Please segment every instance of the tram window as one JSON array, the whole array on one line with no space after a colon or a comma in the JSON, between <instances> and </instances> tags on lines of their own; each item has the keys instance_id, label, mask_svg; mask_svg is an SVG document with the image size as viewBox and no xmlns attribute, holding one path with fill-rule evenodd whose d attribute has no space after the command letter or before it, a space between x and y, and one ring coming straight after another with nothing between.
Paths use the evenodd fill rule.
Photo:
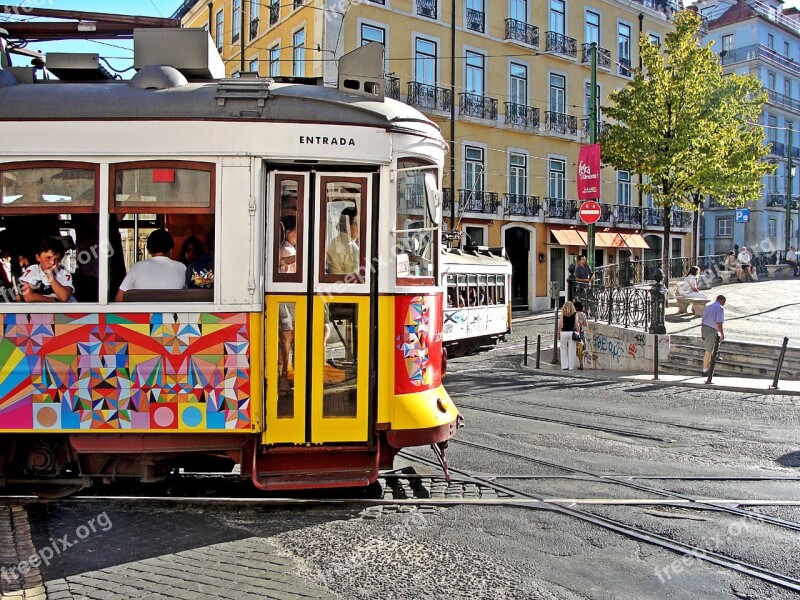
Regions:
<instances>
[{"instance_id":1,"label":"tram window","mask_svg":"<svg viewBox=\"0 0 800 600\"><path fill-rule=\"evenodd\" d=\"M437 248L437 230L426 205L425 184L425 174L436 176L436 169L432 165L429 169L403 170L429 166L422 161L410 159L398 160L398 170L396 184L397 207L396 233L397 273L398 283L409 285L430 285L435 277L435 259Z\"/></svg>"},{"instance_id":2,"label":"tram window","mask_svg":"<svg viewBox=\"0 0 800 600\"><path fill-rule=\"evenodd\" d=\"M173 211L198 212L213 212L212 192L214 188L214 165L204 163L154 161L142 163L127 163L112 165L110 177L114 187L112 209L116 212L125 212L134 209L144 209L150 212L161 212L161 208L169 208Z\"/></svg>"},{"instance_id":3,"label":"tram window","mask_svg":"<svg viewBox=\"0 0 800 600\"><path fill-rule=\"evenodd\" d=\"M446 281L447 285L447 305L449 308L458 307L458 299L456 277L453 275L447 275Z\"/></svg>"},{"instance_id":4,"label":"tram window","mask_svg":"<svg viewBox=\"0 0 800 600\"><path fill-rule=\"evenodd\" d=\"M478 304L483 306L487 304L487 275L478 275Z\"/></svg>"},{"instance_id":5,"label":"tram window","mask_svg":"<svg viewBox=\"0 0 800 600\"><path fill-rule=\"evenodd\" d=\"M324 273L319 278L324 282L363 283L363 269L365 264L363 243L366 225L362 216L365 206L365 184L363 179L343 179L331 180L323 177L322 221L324 245L320 259L325 265Z\"/></svg>"},{"instance_id":6,"label":"tram window","mask_svg":"<svg viewBox=\"0 0 800 600\"><path fill-rule=\"evenodd\" d=\"M477 275L468 275L468 306L473 307L478 305L478 294Z\"/></svg>"},{"instance_id":7,"label":"tram window","mask_svg":"<svg viewBox=\"0 0 800 600\"><path fill-rule=\"evenodd\" d=\"M498 304L506 305L505 277L506 276L498 276L497 283L497 297L496 299Z\"/></svg>"},{"instance_id":8,"label":"tram window","mask_svg":"<svg viewBox=\"0 0 800 600\"><path fill-rule=\"evenodd\" d=\"M296 303L280 303L278 311L278 325L279 329L278 344L278 355L279 359L278 370L278 418L294 418L294 390L295 386L294 357L294 340Z\"/></svg>"},{"instance_id":9,"label":"tram window","mask_svg":"<svg viewBox=\"0 0 800 600\"><path fill-rule=\"evenodd\" d=\"M357 417L358 387L356 381L358 370L358 305L346 303L327 303L324 341L326 362L323 368L323 418Z\"/></svg>"},{"instance_id":10,"label":"tram window","mask_svg":"<svg viewBox=\"0 0 800 600\"><path fill-rule=\"evenodd\" d=\"M302 281L303 271L303 197L303 176L291 175L278 175L275 181L275 226L272 251L274 276L274 281L298 282Z\"/></svg>"},{"instance_id":11,"label":"tram window","mask_svg":"<svg viewBox=\"0 0 800 600\"><path fill-rule=\"evenodd\" d=\"M467 293L466 276L460 275L458 278L458 304L459 308L467 307Z\"/></svg>"},{"instance_id":12,"label":"tram window","mask_svg":"<svg viewBox=\"0 0 800 600\"><path fill-rule=\"evenodd\" d=\"M487 275L487 304L492 305L496 304L496 275Z\"/></svg>"}]
</instances>

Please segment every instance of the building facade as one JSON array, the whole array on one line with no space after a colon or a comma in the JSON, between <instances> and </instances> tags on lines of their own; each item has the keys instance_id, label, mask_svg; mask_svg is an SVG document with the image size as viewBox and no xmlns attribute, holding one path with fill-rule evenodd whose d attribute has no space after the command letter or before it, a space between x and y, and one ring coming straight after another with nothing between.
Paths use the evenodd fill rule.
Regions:
<instances>
[{"instance_id":1,"label":"building facade","mask_svg":"<svg viewBox=\"0 0 800 600\"><path fill-rule=\"evenodd\" d=\"M579 220L575 171L580 146L588 142L591 80L589 46L598 43L597 91L601 108L610 92L626 85L639 61L638 39L641 33L660 44L678 7L673 0L453 0L298 0L286 1L222 0L187 2L175 13L187 27L208 27L230 73L256 70L261 76L312 77L332 86L337 80L337 58L370 40L386 46L386 94L414 106L437 122L451 142L452 167L444 169L445 215L452 229L462 233L461 243L506 247L514 268L512 296L515 308L537 310L550 307L550 281L564 291L568 264L585 251L585 228ZM669 243L674 257L688 254L692 214L674 211L672 240L663 241L663 214L636 190L637 175L605 167L602 172L602 216L598 226L596 265L615 263L625 254L635 259L660 257L662 244Z\"/></svg>"},{"instance_id":2,"label":"building facade","mask_svg":"<svg viewBox=\"0 0 800 600\"><path fill-rule=\"evenodd\" d=\"M736 245L767 252L784 250L786 243L787 204L791 213L789 239L797 241L799 172L789 178L789 154L795 164L800 163L800 20L797 9L784 9L782 0L759 0L746 2L739 0L705 0L695 6L707 22L708 33L702 43L714 42L714 48L726 73L750 74L759 80L768 96L759 121L765 128L766 142L771 148L768 159L778 165L774 174L764 177L764 190L761 198L742 207L749 209L749 221L744 223L744 212L722 207L712 197L706 202L702 224L701 247L704 254L725 253Z\"/></svg>"}]
</instances>

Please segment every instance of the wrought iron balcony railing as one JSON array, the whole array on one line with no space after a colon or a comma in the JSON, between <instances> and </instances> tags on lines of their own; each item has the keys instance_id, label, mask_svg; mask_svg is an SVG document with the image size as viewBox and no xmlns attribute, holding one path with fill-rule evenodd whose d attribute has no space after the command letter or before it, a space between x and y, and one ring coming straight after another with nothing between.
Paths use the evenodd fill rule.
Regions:
<instances>
[{"instance_id":1,"label":"wrought iron balcony railing","mask_svg":"<svg viewBox=\"0 0 800 600\"><path fill-rule=\"evenodd\" d=\"M589 139L590 135L589 127L590 125L591 119L581 119L581 133L584 138ZM598 137L604 133L608 130L610 126L607 122L599 121L597 124L596 134L597 132Z\"/></svg>"},{"instance_id":2,"label":"wrought iron balcony railing","mask_svg":"<svg viewBox=\"0 0 800 600\"><path fill-rule=\"evenodd\" d=\"M647 207L643 209L643 226L659 227L663 227L664 223L664 210L661 208L653 208Z\"/></svg>"},{"instance_id":3,"label":"wrought iron balcony railing","mask_svg":"<svg viewBox=\"0 0 800 600\"><path fill-rule=\"evenodd\" d=\"M407 209L422 209L425 205L425 193L424 186L420 184L408 184L399 189L398 191L401 196L401 200L400 205L405 207Z\"/></svg>"},{"instance_id":4,"label":"wrought iron balcony railing","mask_svg":"<svg viewBox=\"0 0 800 600\"><path fill-rule=\"evenodd\" d=\"M428 84L417 82L409 82L408 87L408 95L407 102L410 106L414 106L423 109L435 110L449 113L451 108L452 96L450 88L443 88Z\"/></svg>"},{"instance_id":5,"label":"wrought iron balcony railing","mask_svg":"<svg viewBox=\"0 0 800 600\"><path fill-rule=\"evenodd\" d=\"M638 207L623 205L618 205L616 209L617 211L617 223L626 224L641 225L642 221L642 208Z\"/></svg>"},{"instance_id":6,"label":"wrought iron balcony railing","mask_svg":"<svg viewBox=\"0 0 800 600\"><path fill-rule=\"evenodd\" d=\"M561 219L572 220L576 219L578 210L577 200L569 200L561 198L547 197L545 200L545 217L552 219Z\"/></svg>"},{"instance_id":7,"label":"wrought iron balcony railing","mask_svg":"<svg viewBox=\"0 0 800 600\"><path fill-rule=\"evenodd\" d=\"M269 4L269 25L273 26L279 22L280 2L273 2Z\"/></svg>"},{"instance_id":8,"label":"wrought iron balcony railing","mask_svg":"<svg viewBox=\"0 0 800 600\"><path fill-rule=\"evenodd\" d=\"M538 217L542 206L540 200L539 196L532 196L517 194L505 193L503 196L503 204L505 215L513 215L529 217Z\"/></svg>"},{"instance_id":9,"label":"wrought iron balcony railing","mask_svg":"<svg viewBox=\"0 0 800 600\"><path fill-rule=\"evenodd\" d=\"M527 129L531 129L538 128L540 124L540 118L539 109L537 108L510 102L505 102L505 120L506 124L521 127Z\"/></svg>"},{"instance_id":10,"label":"wrought iron balcony railing","mask_svg":"<svg viewBox=\"0 0 800 600\"><path fill-rule=\"evenodd\" d=\"M571 58L577 58L577 41L573 38L564 35L557 32L547 31L546 34L546 51L567 56Z\"/></svg>"},{"instance_id":11,"label":"wrought iron balcony railing","mask_svg":"<svg viewBox=\"0 0 800 600\"><path fill-rule=\"evenodd\" d=\"M485 119L497 119L498 113L498 103L497 99L475 94L461 93L460 95L459 110L460 114Z\"/></svg>"},{"instance_id":12,"label":"wrought iron balcony railing","mask_svg":"<svg viewBox=\"0 0 800 600\"><path fill-rule=\"evenodd\" d=\"M452 194L450 188L443 188L443 211L452 211L453 207L453 199Z\"/></svg>"},{"instance_id":13,"label":"wrought iron balcony railing","mask_svg":"<svg viewBox=\"0 0 800 600\"><path fill-rule=\"evenodd\" d=\"M496 212L498 204L498 194L495 192L490 192L460 189L459 192L459 210L462 211L478 213L487 213L492 214Z\"/></svg>"},{"instance_id":14,"label":"wrought iron balcony railing","mask_svg":"<svg viewBox=\"0 0 800 600\"><path fill-rule=\"evenodd\" d=\"M437 0L416 0L416 15L427 17L433 19L437 18Z\"/></svg>"},{"instance_id":15,"label":"wrought iron balcony railing","mask_svg":"<svg viewBox=\"0 0 800 600\"><path fill-rule=\"evenodd\" d=\"M545 111L545 126L546 130L565 135L577 135L577 117L562 113L551 111Z\"/></svg>"},{"instance_id":16,"label":"wrought iron balcony railing","mask_svg":"<svg viewBox=\"0 0 800 600\"><path fill-rule=\"evenodd\" d=\"M538 27L529 24L525 22L512 19L505 19L505 39L521 43L538 48L539 44L539 31Z\"/></svg>"},{"instance_id":17,"label":"wrought iron balcony railing","mask_svg":"<svg viewBox=\"0 0 800 600\"><path fill-rule=\"evenodd\" d=\"M601 206L601 214L599 222L604 222L611 223L613 218L614 210L614 205L602 203Z\"/></svg>"},{"instance_id":18,"label":"wrought iron balcony railing","mask_svg":"<svg viewBox=\"0 0 800 600\"><path fill-rule=\"evenodd\" d=\"M399 77L389 76L385 76L385 96L396 100L400 100L400 81Z\"/></svg>"},{"instance_id":19,"label":"wrought iron balcony railing","mask_svg":"<svg viewBox=\"0 0 800 600\"><path fill-rule=\"evenodd\" d=\"M598 68L611 69L611 53L609 49L604 48L597 46L597 64ZM582 63L590 63L591 59L591 52L590 54L591 44L582 44Z\"/></svg>"},{"instance_id":20,"label":"wrought iron balcony railing","mask_svg":"<svg viewBox=\"0 0 800 600\"><path fill-rule=\"evenodd\" d=\"M787 196L784 194L773 193L766 196L766 203L768 208L777 208L782 210L786 208ZM791 197L791 208L793 209L797 208L799 198L796 194Z\"/></svg>"},{"instance_id":21,"label":"wrought iron balcony railing","mask_svg":"<svg viewBox=\"0 0 800 600\"><path fill-rule=\"evenodd\" d=\"M258 33L259 20L257 16L250 21L249 26L249 40L252 41L257 37Z\"/></svg>"},{"instance_id":22,"label":"wrought iron balcony railing","mask_svg":"<svg viewBox=\"0 0 800 600\"><path fill-rule=\"evenodd\" d=\"M626 77L630 77L632 75L631 62L630 57L620 57L618 60L618 71L619 75Z\"/></svg>"},{"instance_id":23,"label":"wrought iron balcony railing","mask_svg":"<svg viewBox=\"0 0 800 600\"><path fill-rule=\"evenodd\" d=\"M483 11L467 8L466 11L466 26L469 30L483 33L485 30L485 14Z\"/></svg>"},{"instance_id":24,"label":"wrought iron balcony railing","mask_svg":"<svg viewBox=\"0 0 800 600\"><path fill-rule=\"evenodd\" d=\"M755 44L720 52L720 61L723 66L755 60L761 60L781 67L790 71L796 75L800 75L800 63L787 56L781 54L766 46L758 44Z\"/></svg>"},{"instance_id":25,"label":"wrought iron balcony railing","mask_svg":"<svg viewBox=\"0 0 800 600\"><path fill-rule=\"evenodd\" d=\"M693 212L691 211L681 209L673 208L671 215L671 221L672 227L679 228L691 228L693 221Z\"/></svg>"},{"instance_id":26,"label":"wrought iron balcony railing","mask_svg":"<svg viewBox=\"0 0 800 600\"><path fill-rule=\"evenodd\" d=\"M762 90L767 92L769 102L775 104L794 110L800 110L800 101L799 101L788 96L765 87L762 87Z\"/></svg>"},{"instance_id":27,"label":"wrought iron balcony railing","mask_svg":"<svg viewBox=\"0 0 800 600\"><path fill-rule=\"evenodd\" d=\"M768 141L769 144L771 144L771 148L769 152L770 155L781 157L786 157L786 147L783 142L772 141Z\"/></svg>"}]
</instances>

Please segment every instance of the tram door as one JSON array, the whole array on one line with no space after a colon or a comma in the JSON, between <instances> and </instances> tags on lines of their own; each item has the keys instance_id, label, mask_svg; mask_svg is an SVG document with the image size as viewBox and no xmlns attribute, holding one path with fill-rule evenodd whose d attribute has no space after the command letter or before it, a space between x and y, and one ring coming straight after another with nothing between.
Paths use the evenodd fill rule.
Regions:
<instances>
[{"instance_id":1,"label":"tram door","mask_svg":"<svg viewBox=\"0 0 800 600\"><path fill-rule=\"evenodd\" d=\"M376 365L370 364L371 324L371 279L376 276L369 268L372 251L372 175L318 172L314 173L275 173L270 176L274 213L267 226L272 228L273 242L268 245L266 324L267 429L264 438L267 443L348 443L369 441L370 371Z\"/></svg>"}]
</instances>

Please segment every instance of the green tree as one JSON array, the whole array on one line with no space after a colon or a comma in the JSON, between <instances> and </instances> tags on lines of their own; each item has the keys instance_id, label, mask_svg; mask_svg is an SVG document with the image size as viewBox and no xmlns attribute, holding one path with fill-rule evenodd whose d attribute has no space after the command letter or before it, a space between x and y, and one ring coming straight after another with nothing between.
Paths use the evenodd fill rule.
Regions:
<instances>
[{"instance_id":1,"label":"green tree","mask_svg":"<svg viewBox=\"0 0 800 600\"><path fill-rule=\"evenodd\" d=\"M766 95L757 79L750 76L733 75L725 76L711 45L703 46L698 43L699 16L690 11L683 11L674 18L675 30L667 35L663 49L641 36L640 49L643 67L635 71L633 79L626 87L609 95L610 105L602 112L615 121L600 137L602 160L618 169L631 171L646 176L639 187L653 198L654 206L664 209L664 241L662 249L663 271L668 278L668 266L672 207L698 211L701 197L713 194L721 204L732 207L760 197L763 176L773 171L775 166L761 160L768 154L763 131L757 123Z\"/></svg>"}]
</instances>

